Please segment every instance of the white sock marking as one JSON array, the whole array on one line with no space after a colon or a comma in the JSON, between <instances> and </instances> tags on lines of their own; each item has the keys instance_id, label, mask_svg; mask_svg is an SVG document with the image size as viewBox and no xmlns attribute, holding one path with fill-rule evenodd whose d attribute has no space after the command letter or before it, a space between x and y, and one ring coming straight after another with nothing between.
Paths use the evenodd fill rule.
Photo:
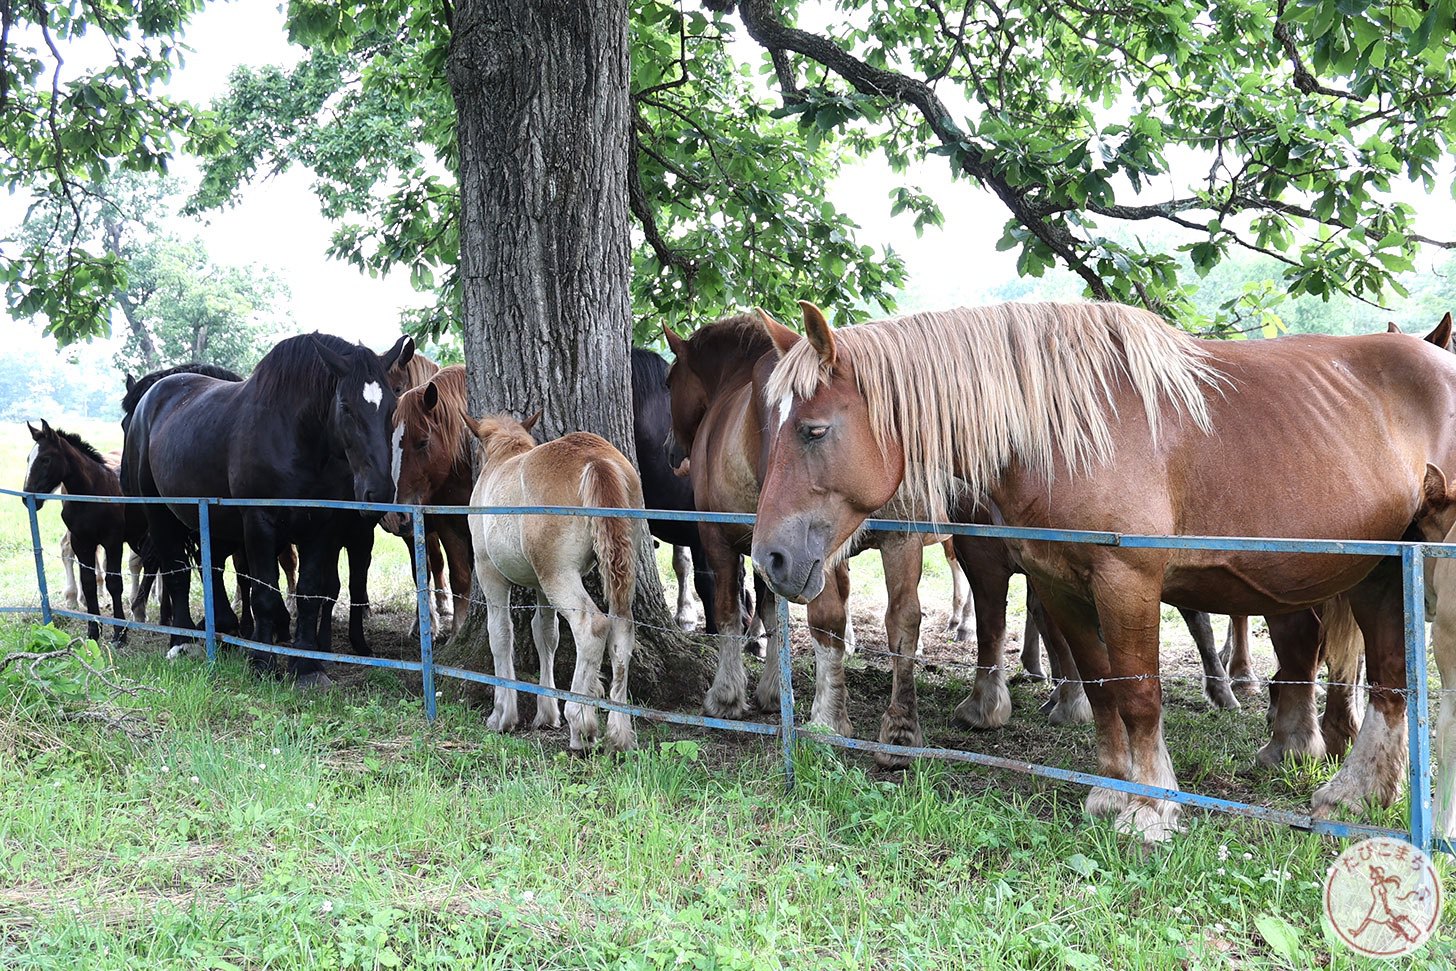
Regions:
<instances>
[{"instance_id":1,"label":"white sock marking","mask_svg":"<svg viewBox=\"0 0 1456 971\"><path fill-rule=\"evenodd\" d=\"M372 381L364 385L362 395L365 401L374 405L376 409L380 407L382 400L382 390L380 384Z\"/></svg>"},{"instance_id":2,"label":"white sock marking","mask_svg":"<svg viewBox=\"0 0 1456 971\"><path fill-rule=\"evenodd\" d=\"M401 424L395 430L392 439L391 464L391 473L395 489L394 498L396 502L398 498L398 486L402 465L402 440L405 429Z\"/></svg>"}]
</instances>

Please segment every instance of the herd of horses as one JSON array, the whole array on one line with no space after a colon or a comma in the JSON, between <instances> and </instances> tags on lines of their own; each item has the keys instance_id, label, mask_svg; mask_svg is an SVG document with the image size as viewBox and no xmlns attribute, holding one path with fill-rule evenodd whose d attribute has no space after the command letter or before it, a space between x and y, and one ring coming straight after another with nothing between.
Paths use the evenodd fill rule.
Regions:
<instances>
[{"instance_id":1,"label":"herd of horses","mask_svg":"<svg viewBox=\"0 0 1456 971\"><path fill-rule=\"evenodd\" d=\"M632 353L636 461L586 431L538 444L531 418L470 415L463 366L437 367L404 336L383 354L320 333L284 339L245 377L199 365L127 380L122 454L110 457L42 421L27 470L26 491L155 498L157 503L122 505L61 501L87 612L98 615L96 576L101 574L121 619L123 546L141 554L134 618L159 578L163 623L194 631L187 588L199 557L198 506L184 497L362 500L417 505L541 505L757 513L755 526L650 520L645 528L678 549L679 621L687 622L686 559L719 655L704 710L729 719L777 707L778 665L766 664L751 694L742 655L761 624L770 643L778 639L776 597L806 604L815 657L811 723L851 735L844 657L853 650L847 560L876 548L884 563L892 688L878 738L896 745L921 744L914 673L922 616L918 590L926 545L944 544L958 582L949 626L959 641L975 623L976 677L955 719L988 730L1007 724L1006 601L1011 576L1028 576L1027 673L1043 677L1036 641L1045 641L1055 688L1046 710L1052 723L1095 721L1100 774L1168 789L1178 787L1162 734L1158 628L1162 602L1179 607L1200 650L1209 700L1228 709L1260 684L1248 653L1247 615L1266 615L1279 668L1269 683L1271 738L1257 758L1344 757L1337 775L1313 795L1315 813L1395 800L1406 759L1399 567L1377 557L1148 549L864 530L868 517L1136 533L1443 541L1456 520L1456 495L1440 468L1456 468L1456 367L1449 316L1429 336L1291 337L1255 342L1203 342L1144 312L1109 304L1012 304L910 316L835 330L806 302L802 335L759 311L710 323L685 338L665 329L674 364L644 349ZM542 684L551 688L561 619L577 646L572 692L600 698L602 659L611 655L611 698L624 702L634 638L631 610L642 521L615 517L426 515L432 615L442 631L455 632L479 583L495 674L514 679L512 586L537 591L532 627ZM412 541L408 515L282 506L211 506L210 554L218 590L225 559L234 560L241 607L217 597L217 629L265 642L329 652L341 553L349 554L350 649L367 654L363 623L375 524ZM1178 829L1176 803L1098 787L1086 806L1149 842ZM1427 574L1442 685L1456 685L1456 597L1437 596L1456 576L1444 560ZM1456 715L1445 697L1438 729L1440 827L1456 831ZM328 682L319 660L251 652L253 662L313 685ZM595 708L566 704L571 750L589 750L601 738ZM502 732L518 727L516 691L497 688L488 727ZM609 714L605 742L618 750L635 744L629 716ZM1206 611L1232 614L1230 645L1218 652ZM558 702L540 698L535 725L559 726ZM1363 661L1371 700L1362 720L1355 701ZM600 572L606 611L588 594L582 577ZM1322 665L1331 672L1322 717L1315 690ZM752 557L755 592L750 598L742 558Z\"/></svg>"}]
</instances>

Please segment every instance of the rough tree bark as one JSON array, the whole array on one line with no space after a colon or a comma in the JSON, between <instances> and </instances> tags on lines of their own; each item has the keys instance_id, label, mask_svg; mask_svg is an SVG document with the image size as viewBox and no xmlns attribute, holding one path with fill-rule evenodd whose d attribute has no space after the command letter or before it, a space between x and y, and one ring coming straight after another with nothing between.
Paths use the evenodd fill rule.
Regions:
<instances>
[{"instance_id":1,"label":"rough tree bark","mask_svg":"<svg viewBox=\"0 0 1456 971\"><path fill-rule=\"evenodd\" d=\"M457 110L461 212L459 273L469 397L473 413L545 411L538 434L550 438L576 429L597 432L632 457L630 373L630 249L627 184L630 113L626 0L462 0L454 9L447 72ZM701 695L708 671L701 650L675 632L648 540L642 544L634 614L639 626L631 680L635 697L680 702ZM484 655L484 625L476 617L457 640L477 660ZM517 614L517 631L529 637L528 614Z\"/></svg>"}]
</instances>

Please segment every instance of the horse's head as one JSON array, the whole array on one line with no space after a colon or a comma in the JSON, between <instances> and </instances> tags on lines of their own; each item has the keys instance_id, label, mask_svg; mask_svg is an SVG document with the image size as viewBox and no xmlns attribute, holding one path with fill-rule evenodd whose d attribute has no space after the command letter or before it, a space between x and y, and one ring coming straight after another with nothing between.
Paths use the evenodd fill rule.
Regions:
<instances>
[{"instance_id":1,"label":"horse's head","mask_svg":"<svg viewBox=\"0 0 1456 971\"><path fill-rule=\"evenodd\" d=\"M336 381L329 414L329 427L336 442L342 448L352 473L356 502L390 502L394 499L399 457L400 435L393 422L397 399L387 379L387 373L412 341L402 336L388 353L379 355L360 345L339 348L316 339L312 342L318 354Z\"/></svg>"},{"instance_id":2,"label":"horse's head","mask_svg":"<svg viewBox=\"0 0 1456 971\"><path fill-rule=\"evenodd\" d=\"M883 451L872 432L867 401L858 386L852 361L837 353L832 330L817 307L801 301L807 340L760 311L761 320L781 356L768 387L777 399L765 401L774 435L759 499L752 550L754 564L778 594L801 604L815 598L824 586L826 570L835 564L865 519L891 499L903 478L904 456L897 443L887 443Z\"/></svg>"},{"instance_id":3,"label":"horse's head","mask_svg":"<svg viewBox=\"0 0 1456 971\"><path fill-rule=\"evenodd\" d=\"M678 336L672 329L664 325L663 332L676 360L669 370L667 378L671 418L671 436L667 444L669 464L682 475L687 470L685 464L690 456L698 427L705 416L708 404L708 391L699 374L694 370L692 352L688 341Z\"/></svg>"},{"instance_id":4,"label":"horse's head","mask_svg":"<svg viewBox=\"0 0 1456 971\"><path fill-rule=\"evenodd\" d=\"M395 432L399 437L400 455L396 493L396 502L414 505L428 504L450 476L453 467L459 460L469 464L469 421L465 406L463 368L444 369L426 384L409 390L399 397L395 415ZM403 515L391 513L381 522L386 529L403 536L409 520Z\"/></svg>"},{"instance_id":5,"label":"horse's head","mask_svg":"<svg viewBox=\"0 0 1456 971\"><path fill-rule=\"evenodd\" d=\"M69 462L60 437L44 418L39 429L27 424L27 428L34 442L33 448L29 453L23 491L48 494L60 487L66 474ZM36 499L37 509L43 504L44 500Z\"/></svg>"},{"instance_id":6,"label":"horse's head","mask_svg":"<svg viewBox=\"0 0 1456 971\"><path fill-rule=\"evenodd\" d=\"M403 344L399 345L399 354L387 370L387 377L391 388L398 398L419 383L421 376L429 376L423 368L410 366L415 359L417 350L414 340L406 335L402 338Z\"/></svg>"}]
</instances>

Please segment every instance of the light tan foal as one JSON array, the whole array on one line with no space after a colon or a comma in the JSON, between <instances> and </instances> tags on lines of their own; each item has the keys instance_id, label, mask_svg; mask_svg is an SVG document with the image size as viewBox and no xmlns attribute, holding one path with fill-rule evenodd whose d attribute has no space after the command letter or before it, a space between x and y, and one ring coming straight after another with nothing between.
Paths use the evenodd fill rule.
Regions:
<instances>
[{"instance_id":1,"label":"light tan foal","mask_svg":"<svg viewBox=\"0 0 1456 971\"><path fill-rule=\"evenodd\" d=\"M608 644L612 654L611 700L625 703L630 660L634 644L631 604L635 585L636 548L643 521L608 517L471 515L470 522L476 573L487 602L489 638L496 676L515 680L513 657L514 626L510 608L510 589L513 584L538 591L532 631L540 660L540 685L554 689L554 658L559 636L557 611L564 613L577 647L572 692L601 698L601 664ZM578 431L538 446L530 434L540 412L523 423L499 414L473 423L479 442L480 470L471 499L472 506L513 505L643 508L640 479L629 461L603 437ZM600 736L596 709L568 701L565 710L573 752L592 748ZM511 732L518 724L517 691L498 687L488 726L493 731ZM616 751L634 748L635 737L630 716L612 711L607 718L607 745ZM610 613L603 614L586 591L581 578L597 563ZM559 727L560 715L557 700L540 697L534 726Z\"/></svg>"}]
</instances>

